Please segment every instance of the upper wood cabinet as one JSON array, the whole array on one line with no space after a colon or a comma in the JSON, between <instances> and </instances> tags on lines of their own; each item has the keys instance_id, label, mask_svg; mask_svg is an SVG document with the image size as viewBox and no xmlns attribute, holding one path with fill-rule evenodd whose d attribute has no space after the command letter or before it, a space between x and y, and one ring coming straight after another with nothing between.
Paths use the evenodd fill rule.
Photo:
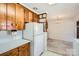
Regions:
<instances>
[{"instance_id":1,"label":"upper wood cabinet","mask_svg":"<svg viewBox=\"0 0 79 59\"><path fill-rule=\"evenodd\" d=\"M29 11L29 22L32 22L33 20L33 12L31 11Z\"/></svg>"},{"instance_id":2,"label":"upper wood cabinet","mask_svg":"<svg viewBox=\"0 0 79 59\"><path fill-rule=\"evenodd\" d=\"M48 31L48 24L47 17L47 13L41 13L43 14L39 14L39 23L43 23L44 29L43 28L44 32L46 32Z\"/></svg>"},{"instance_id":3,"label":"upper wood cabinet","mask_svg":"<svg viewBox=\"0 0 79 59\"><path fill-rule=\"evenodd\" d=\"M24 22L38 22L39 18L39 16L35 13L21 5L22 4L16 3L0 3L0 30L24 30L25 28L24 26Z\"/></svg>"},{"instance_id":4,"label":"upper wood cabinet","mask_svg":"<svg viewBox=\"0 0 79 59\"><path fill-rule=\"evenodd\" d=\"M37 18L38 18L37 14L35 14L35 13L31 11L26 8L25 11L25 22L37 22Z\"/></svg>"},{"instance_id":5,"label":"upper wood cabinet","mask_svg":"<svg viewBox=\"0 0 79 59\"><path fill-rule=\"evenodd\" d=\"M35 12L33 15L33 22L38 22L39 20L39 14L38 16Z\"/></svg>"},{"instance_id":6,"label":"upper wood cabinet","mask_svg":"<svg viewBox=\"0 0 79 59\"><path fill-rule=\"evenodd\" d=\"M4 3L0 3L0 30L6 30L6 4Z\"/></svg>"},{"instance_id":7,"label":"upper wood cabinet","mask_svg":"<svg viewBox=\"0 0 79 59\"><path fill-rule=\"evenodd\" d=\"M12 3L8 3L7 6L7 30L15 30L16 28L16 13L15 15L16 9L16 4Z\"/></svg>"},{"instance_id":8,"label":"upper wood cabinet","mask_svg":"<svg viewBox=\"0 0 79 59\"><path fill-rule=\"evenodd\" d=\"M29 10L27 8L23 11L25 11L24 14L24 18L25 22L29 22Z\"/></svg>"},{"instance_id":9,"label":"upper wood cabinet","mask_svg":"<svg viewBox=\"0 0 79 59\"><path fill-rule=\"evenodd\" d=\"M19 5L21 4L16 4L16 29L19 30L23 30L24 28L24 10L23 6Z\"/></svg>"}]
</instances>

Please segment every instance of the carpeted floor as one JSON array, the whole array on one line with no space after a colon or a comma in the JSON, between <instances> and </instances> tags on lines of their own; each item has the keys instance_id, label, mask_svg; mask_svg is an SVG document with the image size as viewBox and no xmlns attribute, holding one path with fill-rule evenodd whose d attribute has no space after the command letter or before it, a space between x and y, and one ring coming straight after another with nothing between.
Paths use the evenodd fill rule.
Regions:
<instances>
[{"instance_id":1,"label":"carpeted floor","mask_svg":"<svg viewBox=\"0 0 79 59\"><path fill-rule=\"evenodd\" d=\"M66 56L72 56L73 52L72 54L73 46L74 45L70 42L68 42L60 40L52 39L48 39L48 45L47 43L48 47L48 50L51 51L52 51L59 54Z\"/></svg>"}]
</instances>

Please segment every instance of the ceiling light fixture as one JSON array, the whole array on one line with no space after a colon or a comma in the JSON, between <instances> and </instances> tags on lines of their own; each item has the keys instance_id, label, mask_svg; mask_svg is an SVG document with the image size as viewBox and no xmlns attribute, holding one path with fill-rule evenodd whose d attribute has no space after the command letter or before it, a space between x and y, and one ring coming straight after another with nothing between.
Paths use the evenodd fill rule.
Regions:
<instances>
[{"instance_id":1,"label":"ceiling light fixture","mask_svg":"<svg viewBox=\"0 0 79 59\"><path fill-rule=\"evenodd\" d=\"M51 0L49 0L48 4L50 5L57 4Z\"/></svg>"},{"instance_id":2,"label":"ceiling light fixture","mask_svg":"<svg viewBox=\"0 0 79 59\"><path fill-rule=\"evenodd\" d=\"M48 3L49 5L53 5L57 3Z\"/></svg>"},{"instance_id":3,"label":"ceiling light fixture","mask_svg":"<svg viewBox=\"0 0 79 59\"><path fill-rule=\"evenodd\" d=\"M33 7L34 10L38 10L38 8L37 7Z\"/></svg>"}]
</instances>

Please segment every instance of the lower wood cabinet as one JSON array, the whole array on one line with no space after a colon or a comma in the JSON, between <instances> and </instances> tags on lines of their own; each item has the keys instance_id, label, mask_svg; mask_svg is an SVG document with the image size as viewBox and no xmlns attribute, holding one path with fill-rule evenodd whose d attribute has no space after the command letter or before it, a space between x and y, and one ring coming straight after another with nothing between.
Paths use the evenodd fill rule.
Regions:
<instances>
[{"instance_id":1,"label":"lower wood cabinet","mask_svg":"<svg viewBox=\"0 0 79 59\"><path fill-rule=\"evenodd\" d=\"M13 49L2 54L0 54L0 56L30 56L30 43L26 43L28 44L25 44L19 47Z\"/></svg>"},{"instance_id":2,"label":"lower wood cabinet","mask_svg":"<svg viewBox=\"0 0 79 59\"><path fill-rule=\"evenodd\" d=\"M30 44L28 43L29 44L25 44L19 47L19 56L29 56L30 54Z\"/></svg>"},{"instance_id":3,"label":"lower wood cabinet","mask_svg":"<svg viewBox=\"0 0 79 59\"><path fill-rule=\"evenodd\" d=\"M18 56L18 52L19 54L18 49L19 48L14 48L16 49L13 49L9 51L2 54L0 54L0 56Z\"/></svg>"}]
</instances>

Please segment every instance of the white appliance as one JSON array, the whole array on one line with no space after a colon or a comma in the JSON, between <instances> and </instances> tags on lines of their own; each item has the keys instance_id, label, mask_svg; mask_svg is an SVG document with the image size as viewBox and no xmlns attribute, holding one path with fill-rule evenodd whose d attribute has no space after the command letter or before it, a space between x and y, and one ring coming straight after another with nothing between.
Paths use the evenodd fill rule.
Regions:
<instances>
[{"instance_id":1,"label":"white appliance","mask_svg":"<svg viewBox=\"0 0 79 59\"><path fill-rule=\"evenodd\" d=\"M47 32L44 32L44 51L47 51L47 41L48 37L47 36Z\"/></svg>"},{"instance_id":2,"label":"white appliance","mask_svg":"<svg viewBox=\"0 0 79 59\"><path fill-rule=\"evenodd\" d=\"M30 43L31 47L31 49L30 47L31 51L31 55L34 56L38 56L42 54L44 50L44 38L43 25L42 23L37 23L31 22L33 23L29 23L25 24L25 30L23 32L24 39L27 39L31 41L31 45Z\"/></svg>"}]
</instances>

